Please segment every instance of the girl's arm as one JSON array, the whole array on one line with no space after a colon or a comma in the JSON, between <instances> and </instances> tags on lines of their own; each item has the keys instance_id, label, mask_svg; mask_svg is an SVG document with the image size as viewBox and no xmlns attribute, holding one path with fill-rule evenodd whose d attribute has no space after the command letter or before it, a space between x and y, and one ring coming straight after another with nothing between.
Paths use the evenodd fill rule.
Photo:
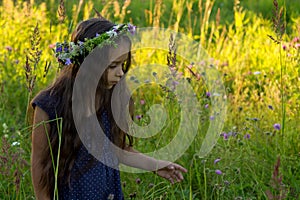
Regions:
<instances>
[{"instance_id":1,"label":"girl's arm","mask_svg":"<svg viewBox=\"0 0 300 200\"><path fill-rule=\"evenodd\" d=\"M153 171L154 172L158 175L168 180L169 180L173 185L174 181L180 182L184 179L183 178L182 172L186 173L187 169L175 163L169 162L170 161L158 160L156 159L141 153L135 150L131 147L125 147L124 151L122 151L121 155L120 153L118 154L119 160L122 164L133 167L138 168L149 171ZM130 153L126 153L126 151L128 152Z\"/></svg>"},{"instance_id":2,"label":"girl's arm","mask_svg":"<svg viewBox=\"0 0 300 200\"><path fill-rule=\"evenodd\" d=\"M48 123L47 124L43 124L43 122L46 122L49 118L47 114L40 108L37 105L34 112L33 126L32 135L32 142L31 163L31 167L32 181L36 198L38 200L50 200L50 197L46 195L45 190L44 192L42 187L41 189L40 180L42 169L41 162L43 154L43 152L48 143L47 137L45 128L46 130L47 128L48 134L50 131L50 127Z\"/></svg>"}]
</instances>

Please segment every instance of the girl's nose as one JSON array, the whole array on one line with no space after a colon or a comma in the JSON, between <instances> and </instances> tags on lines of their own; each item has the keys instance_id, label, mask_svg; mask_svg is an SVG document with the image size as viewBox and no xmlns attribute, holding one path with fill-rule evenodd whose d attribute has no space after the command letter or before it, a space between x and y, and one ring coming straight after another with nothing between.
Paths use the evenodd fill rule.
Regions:
<instances>
[{"instance_id":1,"label":"girl's nose","mask_svg":"<svg viewBox=\"0 0 300 200\"><path fill-rule=\"evenodd\" d=\"M119 65L116 70L116 76L121 77L124 75L123 68L122 70L122 65Z\"/></svg>"}]
</instances>

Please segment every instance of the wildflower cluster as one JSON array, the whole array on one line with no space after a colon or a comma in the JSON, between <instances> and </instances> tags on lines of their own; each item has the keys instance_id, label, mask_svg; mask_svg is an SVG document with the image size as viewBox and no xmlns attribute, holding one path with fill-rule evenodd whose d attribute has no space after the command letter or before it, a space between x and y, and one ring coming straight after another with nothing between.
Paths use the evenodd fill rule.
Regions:
<instances>
[{"instance_id":1,"label":"wildflower cluster","mask_svg":"<svg viewBox=\"0 0 300 200\"><path fill-rule=\"evenodd\" d=\"M282 48L286 53L288 60L297 66L299 65L300 61L299 57L300 51L300 37L298 36L296 37L295 37L290 41L284 42L282 46Z\"/></svg>"},{"instance_id":2,"label":"wildflower cluster","mask_svg":"<svg viewBox=\"0 0 300 200\"><path fill-rule=\"evenodd\" d=\"M115 45L114 41L119 35L124 34L129 32L133 35L135 34L136 28L136 27L129 23L125 24L117 25L114 26L108 31L104 33L100 34L97 33L94 38L89 39L85 38L85 41L79 41L76 43L72 42L68 43L66 42L60 43L56 43L55 51L55 55L59 62L63 65L79 64L79 58L81 58L87 56L94 48L98 47L102 47L106 45Z\"/></svg>"}]
</instances>

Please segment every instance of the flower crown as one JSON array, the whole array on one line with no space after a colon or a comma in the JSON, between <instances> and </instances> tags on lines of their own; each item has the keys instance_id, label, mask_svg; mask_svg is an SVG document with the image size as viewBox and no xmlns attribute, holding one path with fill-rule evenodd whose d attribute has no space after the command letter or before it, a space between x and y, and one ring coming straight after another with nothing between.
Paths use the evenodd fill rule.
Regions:
<instances>
[{"instance_id":1,"label":"flower crown","mask_svg":"<svg viewBox=\"0 0 300 200\"><path fill-rule=\"evenodd\" d=\"M136 31L136 26L133 25L129 23L125 24L122 24L113 26L110 30L101 34L96 34L94 38L89 39L85 38L85 41L80 41L76 44L73 42L68 43L66 42L61 43L57 42L56 45L55 52L55 56L62 66L63 65L69 65L77 63L79 64L79 60L77 59L82 56L84 57L90 53L94 48L98 47L102 47L105 45L111 44L115 45L114 40L120 35L124 33L128 33L128 32L134 35Z\"/></svg>"}]
</instances>

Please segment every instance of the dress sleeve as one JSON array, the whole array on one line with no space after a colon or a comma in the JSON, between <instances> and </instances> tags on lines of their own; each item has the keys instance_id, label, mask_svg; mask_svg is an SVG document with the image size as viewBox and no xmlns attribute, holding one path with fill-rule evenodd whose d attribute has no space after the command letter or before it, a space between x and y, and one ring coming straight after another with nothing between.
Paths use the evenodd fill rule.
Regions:
<instances>
[{"instance_id":1,"label":"dress sleeve","mask_svg":"<svg viewBox=\"0 0 300 200\"><path fill-rule=\"evenodd\" d=\"M37 105L39 107L47 113L49 117L49 121L50 120L56 119L57 115L56 109L57 111L58 98L54 97L56 96L51 95L49 91L42 91L32 100L32 104L31 104L34 110Z\"/></svg>"}]
</instances>

